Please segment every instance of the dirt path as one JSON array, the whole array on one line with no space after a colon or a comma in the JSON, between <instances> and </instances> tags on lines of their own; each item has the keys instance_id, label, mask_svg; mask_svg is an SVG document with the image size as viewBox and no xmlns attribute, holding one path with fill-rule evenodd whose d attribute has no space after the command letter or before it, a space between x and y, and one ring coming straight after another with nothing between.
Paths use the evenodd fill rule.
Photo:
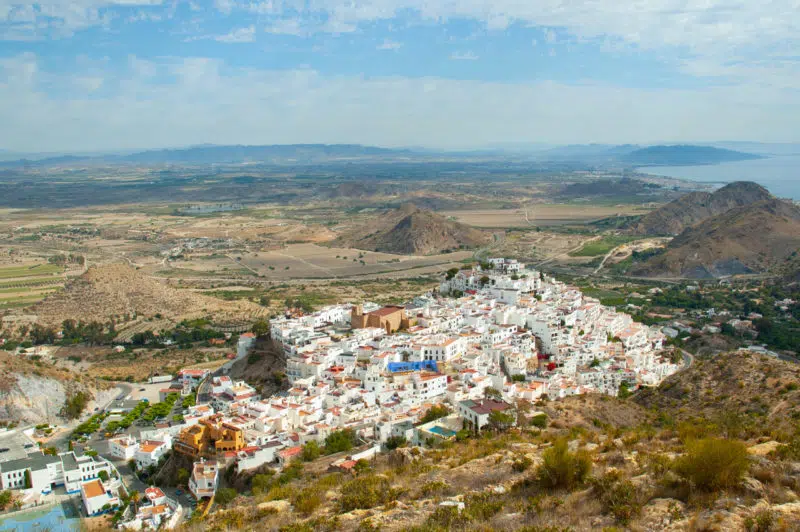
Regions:
<instances>
[{"instance_id":1,"label":"dirt path","mask_svg":"<svg viewBox=\"0 0 800 532\"><path fill-rule=\"evenodd\" d=\"M275 254L288 258L289 258L315 269L326 273L333 278L338 278L339 276L331 270L307 261L304 259L294 256L286 254L276 251Z\"/></svg>"},{"instance_id":2,"label":"dirt path","mask_svg":"<svg viewBox=\"0 0 800 532\"><path fill-rule=\"evenodd\" d=\"M589 243L598 239L603 238L600 236L596 236L591 238L584 241L577 246L573 248L558 254L552 256L539 262L533 265L539 267L548 264L558 259L567 258L570 254L579 250Z\"/></svg>"}]
</instances>

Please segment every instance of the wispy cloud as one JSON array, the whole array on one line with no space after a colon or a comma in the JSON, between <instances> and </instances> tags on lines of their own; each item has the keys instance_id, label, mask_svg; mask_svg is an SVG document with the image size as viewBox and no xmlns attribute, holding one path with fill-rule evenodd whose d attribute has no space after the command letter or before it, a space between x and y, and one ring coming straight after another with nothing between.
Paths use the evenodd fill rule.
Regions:
<instances>
[{"instance_id":1,"label":"wispy cloud","mask_svg":"<svg viewBox=\"0 0 800 532\"><path fill-rule=\"evenodd\" d=\"M379 50L396 50L402 47L403 43L398 42L388 39L384 39L384 41L376 47Z\"/></svg>"},{"instance_id":2,"label":"wispy cloud","mask_svg":"<svg viewBox=\"0 0 800 532\"><path fill-rule=\"evenodd\" d=\"M37 57L27 54L0 61L0 124L14 124L14 128L0 128L0 145L10 149L84 150L200 143L355 142L388 145L474 146L491 142L548 140L552 142L705 141L728 137L754 138L753 124L769 123L759 131L759 140L799 140L796 126L800 111L793 95L762 88L717 87L699 90L657 90L627 88L595 83L575 85L542 81L515 83L453 80L434 77L418 78L323 75L313 70L264 70L238 67L203 57L163 60L152 67L171 76L148 77L150 66L143 68L135 63L121 72L110 65L90 77L104 78L101 90L66 100L60 95L82 85L87 91L100 85L82 72L71 74L40 69ZM743 97L752 104L741 105Z\"/></svg>"},{"instance_id":3,"label":"wispy cloud","mask_svg":"<svg viewBox=\"0 0 800 532\"><path fill-rule=\"evenodd\" d=\"M451 53L450 58L451 60L466 61L474 61L479 59L478 55L471 51L465 52L455 52Z\"/></svg>"},{"instance_id":4,"label":"wispy cloud","mask_svg":"<svg viewBox=\"0 0 800 532\"><path fill-rule=\"evenodd\" d=\"M235 29L227 34L213 37L215 41L226 43L248 43L256 41L256 30L254 25L242 28Z\"/></svg>"}]
</instances>

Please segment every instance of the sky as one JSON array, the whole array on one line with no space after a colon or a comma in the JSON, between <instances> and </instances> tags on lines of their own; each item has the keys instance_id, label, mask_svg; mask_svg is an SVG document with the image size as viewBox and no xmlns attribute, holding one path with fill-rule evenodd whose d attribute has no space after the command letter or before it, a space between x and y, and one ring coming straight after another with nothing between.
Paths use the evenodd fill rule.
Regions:
<instances>
[{"instance_id":1,"label":"sky","mask_svg":"<svg viewBox=\"0 0 800 532\"><path fill-rule=\"evenodd\" d=\"M702 142L733 140L800 143L800 0L171 0L0 0L0 150L35 152L130 150L203 144L357 143L386 146L421 146L452 149L515 144Z\"/></svg>"}]
</instances>

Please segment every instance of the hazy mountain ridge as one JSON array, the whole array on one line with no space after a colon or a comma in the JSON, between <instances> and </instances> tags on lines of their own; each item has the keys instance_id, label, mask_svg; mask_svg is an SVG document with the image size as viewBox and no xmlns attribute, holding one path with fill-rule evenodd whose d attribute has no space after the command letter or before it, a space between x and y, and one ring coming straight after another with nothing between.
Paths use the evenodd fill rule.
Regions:
<instances>
[{"instance_id":1,"label":"hazy mountain ridge","mask_svg":"<svg viewBox=\"0 0 800 532\"><path fill-rule=\"evenodd\" d=\"M733 150L708 146L684 145L659 145L638 149L624 155L621 160L626 163L643 166L658 165L672 166L714 164L725 162L731 162L763 158L762 156Z\"/></svg>"},{"instance_id":2,"label":"hazy mountain ridge","mask_svg":"<svg viewBox=\"0 0 800 532\"><path fill-rule=\"evenodd\" d=\"M445 159L452 160L501 160L559 162L569 161L594 164L655 165L710 164L721 162L760 158L756 155L708 146L681 145L671 146L664 145L645 147L627 144L620 145L606 144L572 145L534 151L493 149L477 150L456 150L401 148L387 148L354 144L274 144L270 145L200 145L181 148L145 150L124 154L65 154L39 157L32 153L30 157L11 160L6 157L0 158L0 167L11 168L74 165L143 165L181 164L192 165L260 163L286 164L303 164L355 160L394 160L399 161L414 160L421 161Z\"/></svg>"}]
</instances>

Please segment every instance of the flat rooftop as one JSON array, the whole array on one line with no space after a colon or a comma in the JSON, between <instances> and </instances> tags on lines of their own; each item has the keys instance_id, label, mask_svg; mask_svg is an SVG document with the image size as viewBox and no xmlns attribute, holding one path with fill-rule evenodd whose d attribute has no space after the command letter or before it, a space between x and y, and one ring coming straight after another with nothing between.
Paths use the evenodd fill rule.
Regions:
<instances>
[{"instance_id":1,"label":"flat rooftop","mask_svg":"<svg viewBox=\"0 0 800 532\"><path fill-rule=\"evenodd\" d=\"M21 432L12 432L10 433L0 433L0 463L15 460L25 459L29 454L39 451L38 446L31 440Z\"/></svg>"}]
</instances>

